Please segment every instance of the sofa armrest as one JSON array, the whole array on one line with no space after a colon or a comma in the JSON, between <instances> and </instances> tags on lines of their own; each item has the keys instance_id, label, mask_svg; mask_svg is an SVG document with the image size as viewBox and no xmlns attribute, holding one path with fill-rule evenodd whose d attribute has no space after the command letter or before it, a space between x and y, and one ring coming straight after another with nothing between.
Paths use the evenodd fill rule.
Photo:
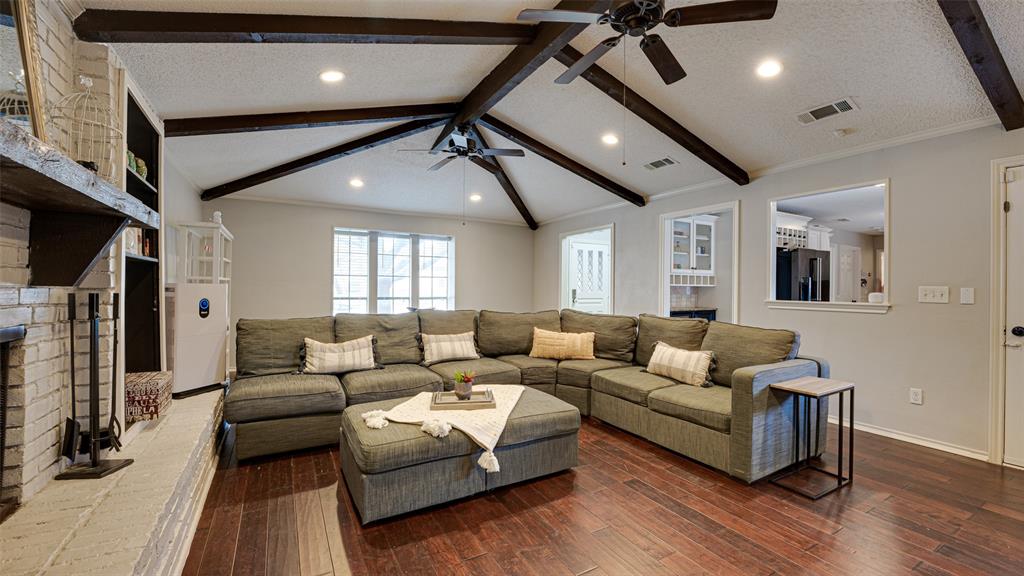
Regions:
<instances>
[{"instance_id":1,"label":"sofa armrest","mask_svg":"<svg viewBox=\"0 0 1024 576\"><path fill-rule=\"evenodd\" d=\"M770 389L771 384L806 376L818 376L822 365L815 360L801 358L776 363L746 367L734 371L732 378L732 416L730 446L730 474L751 483L794 462L793 445L792 415L794 394Z\"/></svg>"},{"instance_id":2,"label":"sofa armrest","mask_svg":"<svg viewBox=\"0 0 1024 576\"><path fill-rule=\"evenodd\" d=\"M797 357L797 359L804 359L814 361L818 366L818 371L817 376L823 378L830 378L830 364L825 358L802 355Z\"/></svg>"}]
</instances>

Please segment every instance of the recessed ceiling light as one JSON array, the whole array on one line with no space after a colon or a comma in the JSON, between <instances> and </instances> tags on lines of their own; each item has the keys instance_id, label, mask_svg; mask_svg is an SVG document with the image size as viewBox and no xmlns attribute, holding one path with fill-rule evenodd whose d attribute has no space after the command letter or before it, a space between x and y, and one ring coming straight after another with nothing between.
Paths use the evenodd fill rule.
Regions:
<instances>
[{"instance_id":1,"label":"recessed ceiling light","mask_svg":"<svg viewBox=\"0 0 1024 576\"><path fill-rule=\"evenodd\" d=\"M768 59L759 64L755 72L762 78L771 78L777 76L782 70L782 66L779 61L772 59Z\"/></svg>"},{"instance_id":2,"label":"recessed ceiling light","mask_svg":"<svg viewBox=\"0 0 1024 576\"><path fill-rule=\"evenodd\" d=\"M473 202L478 202L482 200L482 195L478 193L474 193L469 196L469 199Z\"/></svg>"},{"instance_id":3,"label":"recessed ceiling light","mask_svg":"<svg viewBox=\"0 0 1024 576\"><path fill-rule=\"evenodd\" d=\"M352 178L349 182L350 186L354 188L361 188L364 186L364 182L361 179L357 178Z\"/></svg>"},{"instance_id":4,"label":"recessed ceiling light","mask_svg":"<svg viewBox=\"0 0 1024 576\"><path fill-rule=\"evenodd\" d=\"M619 141L618 137L612 133L605 133L601 139L603 143L610 146L618 143Z\"/></svg>"},{"instance_id":5,"label":"recessed ceiling light","mask_svg":"<svg viewBox=\"0 0 1024 576\"><path fill-rule=\"evenodd\" d=\"M336 70L326 70L320 73L319 77L322 82L329 83L335 83L339 82L344 79L345 75L341 72Z\"/></svg>"}]
</instances>

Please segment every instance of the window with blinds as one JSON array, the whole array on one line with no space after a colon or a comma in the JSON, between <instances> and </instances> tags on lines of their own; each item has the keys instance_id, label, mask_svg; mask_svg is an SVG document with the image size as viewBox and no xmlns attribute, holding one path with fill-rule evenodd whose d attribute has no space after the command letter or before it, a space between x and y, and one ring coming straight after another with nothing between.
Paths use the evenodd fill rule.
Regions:
<instances>
[{"instance_id":1,"label":"window with blinds","mask_svg":"<svg viewBox=\"0 0 1024 576\"><path fill-rule=\"evenodd\" d=\"M452 237L345 229L336 229L334 237L333 313L403 313L412 308L452 309L454 305L453 241Z\"/></svg>"}]
</instances>

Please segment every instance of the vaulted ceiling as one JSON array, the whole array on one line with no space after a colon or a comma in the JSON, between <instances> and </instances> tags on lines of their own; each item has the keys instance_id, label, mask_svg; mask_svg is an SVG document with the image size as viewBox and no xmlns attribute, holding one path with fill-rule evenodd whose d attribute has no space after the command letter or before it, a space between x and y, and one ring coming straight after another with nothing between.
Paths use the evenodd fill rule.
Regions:
<instances>
[{"instance_id":1,"label":"vaulted ceiling","mask_svg":"<svg viewBox=\"0 0 1024 576\"><path fill-rule=\"evenodd\" d=\"M935 0L782 0L772 21L657 29L687 70L687 78L666 87L632 39L600 59L599 65L755 177L763 169L854 149L926 131L996 122L993 110ZM170 118L431 103L458 102L512 50L510 46L326 44L114 44L130 72L161 117ZM567 86L552 83L566 67L551 59L491 109L492 116L539 139L569 157L646 197L724 177L720 173L580 78ZM235 193L237 197L320 202L346 206L436 214L459 214L462 209L462 169L458 162L429 174L425 172L439 157L399 149L430 147L440 129L435 129ZM167 155L198 187L205 189L397 124L379 124L168 138ZM86 8L267 13L415 18L512 22L522 8L550 8L555 1L439 0L429 2L300 0L82 0ZM536 220L542 222L622 200L528 151L525 158L504 158L500 161ZM979 0L1016 84L1024 87L1024 2L1017 0ZM466 169L468 191L481 193L483 201L466 206L468 216L513 223L524 221L492 176L471 164ZM849 96L861 109L805 126L795 120L799 112ZM592 26L570 42L583 53L610 34L607 27ZM758 79L753 70L766 57L778 58L785 66L781 76L768 80ZM316 76L324 69L340 69L347 77L337 85L322 84ZM484 128L482 133L492 147L521 147ZM649 172L642 164L668 156L680 164ZM618 135L621 143L609 148L599 138L608 131ZM356 191L347 184L355 176L366 184ZM667 0L669 8L695 2ZM839 127L850 130L843 138L832 134Z\"/></svg>"}]
</instances>

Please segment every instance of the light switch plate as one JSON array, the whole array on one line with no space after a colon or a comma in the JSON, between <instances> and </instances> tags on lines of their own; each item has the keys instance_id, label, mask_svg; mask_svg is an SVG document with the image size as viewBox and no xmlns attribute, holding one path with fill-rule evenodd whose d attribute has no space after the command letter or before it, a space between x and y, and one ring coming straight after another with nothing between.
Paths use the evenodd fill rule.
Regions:
<instances>
[{"instance_id":1,"label":"light switch plate","mask_svg":"<svg viewBox=\"0 0 1024 576\"><path fill-rule=\"evenodd\" d=\"M949 303L949 290L948 286L918 286L918 302L925 303Z\"/></svg>"},{"instance_id":2,"label":"light switch plate","mask_svg":"<svg viewBox=\"0 0 1024 576\"><path fill-rule=\"evenodd\" d=\"M960 304L974 304L975 302L974 287L962 287L960 290Z\"/></svg>"}]
</instances>

